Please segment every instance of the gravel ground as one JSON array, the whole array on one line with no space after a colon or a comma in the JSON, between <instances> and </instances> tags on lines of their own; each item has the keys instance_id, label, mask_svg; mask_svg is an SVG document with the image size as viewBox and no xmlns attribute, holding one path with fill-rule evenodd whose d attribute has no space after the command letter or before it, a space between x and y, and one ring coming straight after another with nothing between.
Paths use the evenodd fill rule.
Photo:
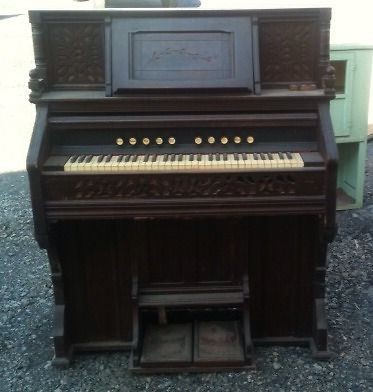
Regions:
<instances>
[{"instance_id":1,"label":"gravel ground","mask_svg":"<svg viewBox=\"0 0 373 392\"><path fill-rule=\"evenodd\" d=\"M9 61L0 63L1 74L8 77L0 79L0 89L3 99L0 99L0 329L0 392L35 391L57 392L70 391L170 391L216 392L243 391L317 391L344 392L373 391L373 165L373 143L369 144L364 209L338 213L339 233L330 250L327 302L331 350L336 354L331 362L316 362L312 360L308 349L274 347L257 349L257 371L234 373L140 377L130 375L127 370L128 354L107 354L79 356L70 369L58 370L51 367L50 361L53 355L51 335L53 324L53 297L46 254L38 248L34 240L27 177L25 171L9 172L23 169L25 157L34 111L33 105L27 105L27 74L32 65L32 54L29 28L26 16L0 20L0 53ZM5 4L11 4L10 0L6 0L0 6L0 12Z\"/></svg>"},{"instance_id":2,"label":"gravel ground","mask_svg":"<svg viewBox=\"0 0 373 392\"><path fill-rule=\"evenodd\" d=\"M46 254L37 247L32 235L32 217L30 207L27 176L25 172L7 173L0 175L0 200L1 204L0 233L0 391L55 391L216 391L321 391L342 392L373 391L373 229L373 143L369 143L364 209L338 213L339 233L330 250L327 303L331 349L336 355L330 362L316 362L312 360L308 349L275 347L257 349L257 371L201 375L147 376L131 376L127 370L128 354L80 355L68 370L57 370L49 364L53 354L51 337L52 327L52 306L53 298Z\"/></svg>"}]
</instances>

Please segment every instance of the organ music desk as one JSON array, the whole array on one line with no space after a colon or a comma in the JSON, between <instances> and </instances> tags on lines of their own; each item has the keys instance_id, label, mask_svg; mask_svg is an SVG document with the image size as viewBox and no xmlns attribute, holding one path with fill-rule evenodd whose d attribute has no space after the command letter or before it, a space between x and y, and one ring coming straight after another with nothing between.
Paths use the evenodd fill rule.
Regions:
<instances>
[{"instance_id":1,"label":"organ music desk","mask_svg":"<svg viewBox=\"0 0 373 392\"><path fill-rule=\"evenodd\" d=\"M73 353L91 350L131 350L131 370L141 372L222 370L254 366L254 346L262 344L308 344L316 358L329 358L324 307L327 246L335 234L336 149L329 113L329 102L334 96L334 70L329 63L329 9L246 10L132 10L108 9L85 11L30 11L36 66L30 73L30 101L36 104L37 113L27 161L37 242L48 251L55 297L54 365L68 365Z\"/></svg>"}]
</instances>

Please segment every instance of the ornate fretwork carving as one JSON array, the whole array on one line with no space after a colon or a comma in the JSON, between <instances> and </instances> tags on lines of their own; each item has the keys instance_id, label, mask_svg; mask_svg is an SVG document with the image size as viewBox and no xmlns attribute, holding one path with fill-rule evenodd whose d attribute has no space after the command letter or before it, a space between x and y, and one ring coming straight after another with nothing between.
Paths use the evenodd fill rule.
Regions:
<instances>
[{"instance_id":1,"label":"ornate fretwork carving","mask_svg":"<svg viewBox=\"0 0 373 392\"><path fill-rule=\"evenodd\" d=\"M315 194L321 193L321 185L315 176L310 175L305 179L299 179L289 174L270 174L256 175L245 173L225 173L206 176L202 175L151 175L95 176L75 177L65 178L62 185L58 178L50 177L46 179L46 197L50 200L92 200L115 199L141 199L148 198L152 199L177 198L227 197L264 196Z\"/></svg>"},{"instance_id":2,"label":"ornate fretwork carving","mask_svg":"<svg viewBox=\"0 0 373 392\"><path fill-rule=\"evenodd\" d=\"M74 190L76 199L137 198L168 198L191 197L225 197L234 196L291 194L295 193L295 183L291 176L280 175L276 176L264 176L256 179L247 175L222 175L213 177L173 176L161 176L160 178L151 176L123 177L115 181L107 179L102 179L98 182L88 179L84 179L76 183Z\"/></svg>"},{"instance_id":3,"label":"ornate fretwork carving","mask_svg":"<svg viewBox=\"0 0 373 392\"><path fill-rule=\"evenodd\" d=\"M53 64L50 64L50 76L52 84L104 84L104 48L103 41L104 35L103 25L96 23L81 23L77 24L71 23L57 23L49 26L49 42L50 58L53 59Z\"/></svg>"},{"instance_id":4,"label":"ornate fretwork carving","mask_svg":"<svg viewBox=\"0 0 373 392\"><path fill-rule=\"evenodd\" d=\"M315 49L314 45L315 39L315 24L312 22L268 22L260 25L260 48L261 70L261 78L263 83L299 82L300 81L316 81L315 68Z\"/></svg>"}]
</instances>

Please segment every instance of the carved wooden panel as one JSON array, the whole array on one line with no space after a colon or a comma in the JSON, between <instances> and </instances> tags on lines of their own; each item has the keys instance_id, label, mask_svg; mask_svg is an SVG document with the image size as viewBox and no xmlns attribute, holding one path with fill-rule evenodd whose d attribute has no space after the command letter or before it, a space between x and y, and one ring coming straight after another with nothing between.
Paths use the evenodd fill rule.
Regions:
<instances>
[{"instance_id":1,"label":"carved wooden panel","mask_svg":"<svg viewBox=\"0 0 373 392\"><path fill-rule=\"evenodd\" d=\"M138 176L134 175L102 176L83 176L47 177L45 181L46 196L47 200L91 200L114 199L143 199L148 198L152 199L210 197L275 196L288 195L316 195L322 193L323 186L320 180L320 174L310 173L306 176L301 177L294 174L281 174L226 173L224 174L202 175L148 175Z\"/></svg>"},{"instance_id":2,"label":"carved wooden panel","mask_svg":"<svg viewBox=\"0 0 373 392\"><path fill-rule=\"evenodd\" d=\"M119 89L146 89L153 88L157 89L180 88L236 88L253 89L252 53L251 42L252 38L251 25L251 18L246 16L202 17L161 17L152 15L152 17L134 18L113 18L112 25L112 80L114 93Z\"/></svg>"},{"instance_id":3,"label":"carved wooden panel","mask_svg":"<svg viewBox=\"0 0 373 392\"><path fill-rule=\"evenodd\" d=\"M48 46L50 66L49 67L49 79L51 84L66 84L71 85L78 84L104 84L104 34L103 25L96 23L55 23L49 25L48 37L49 39Z\"/></svg>"},{"instance_id":4,"label":"carved wooden panel","mask_svg":"<svg viewBox=\"0 0 373 392\"><path fill-rule=\"evenodd\" d=\"M302 21L294 22L269 22L260 24L259 31L260 56L261 72L261 79L263 83L269 83L309 81L317 81L316 69L317 55L317 47L314 46L318 41L316 35L317 32L315 23Z\"/></svg>"}]
</instances>

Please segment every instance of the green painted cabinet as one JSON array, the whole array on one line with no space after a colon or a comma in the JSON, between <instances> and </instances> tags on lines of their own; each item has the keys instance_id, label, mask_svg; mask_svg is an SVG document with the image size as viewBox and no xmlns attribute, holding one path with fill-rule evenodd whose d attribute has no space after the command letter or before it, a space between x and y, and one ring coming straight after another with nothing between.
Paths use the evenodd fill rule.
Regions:
<instances>
[{"instance_id":1,"label":"green painted cabinet","mask_svg":"<svg viewBox=\"0 0 373 392\"><path fill-rule=\"evenodd\" d=\"M336 70L336 97L331 103L331 114L339 155L338 182L338 196L337 209L360 208L363 202L363 196L368 120L371 66L373 47L365 46L336 45L331 47L330 59Z\"/></svg>"}]
</instances>

